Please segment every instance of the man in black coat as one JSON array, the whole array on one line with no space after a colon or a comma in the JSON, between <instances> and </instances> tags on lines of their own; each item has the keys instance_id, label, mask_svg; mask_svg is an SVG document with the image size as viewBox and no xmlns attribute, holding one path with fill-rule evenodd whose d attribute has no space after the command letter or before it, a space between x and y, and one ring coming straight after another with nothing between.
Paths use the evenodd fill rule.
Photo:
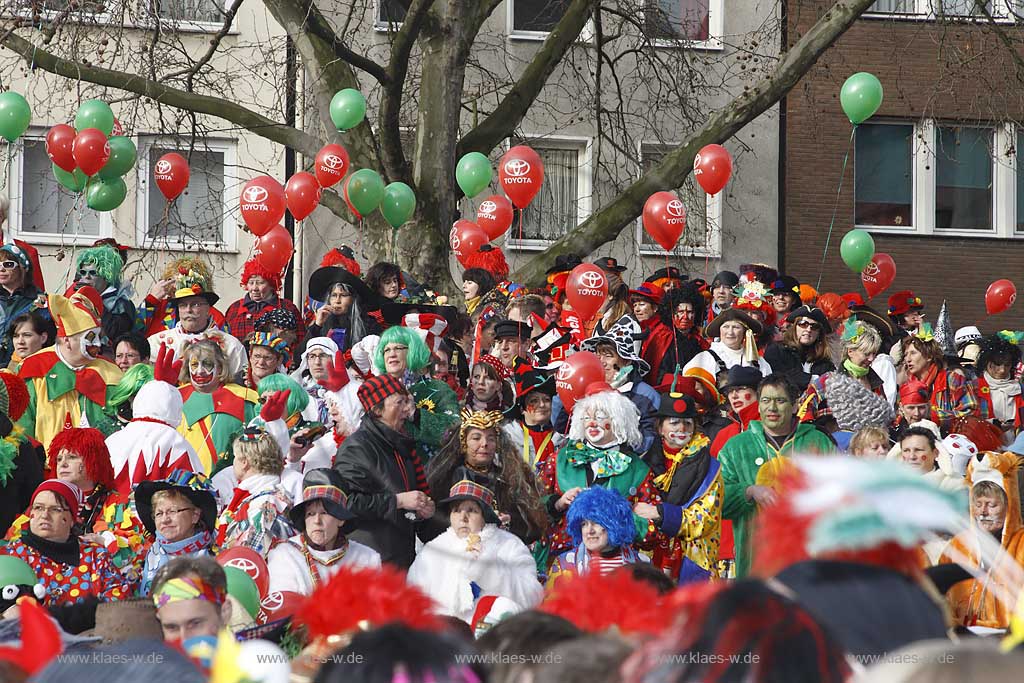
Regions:
<instances>
[{"instance_id":1,"label":"man in black coat","mask_svg":"<svg viewBox=\"0 0 1024 683\"><path fill-rule=\"evenodd\" d=\"M414 405L411 395L398 380L386 375L370 377L359 389L357 395L366 413L359 428L342 443L335 458L334 469L342 476L349 509L356 515L355 530L347 534L351 539L369 546L381 554L381 560L407 570L415 558L415 532L420 521L432 518L435 510L434 502L430 499L423 465L415 450L415 441L405 433L405 422L412 416Z\"/></svg>"}]
</instances>

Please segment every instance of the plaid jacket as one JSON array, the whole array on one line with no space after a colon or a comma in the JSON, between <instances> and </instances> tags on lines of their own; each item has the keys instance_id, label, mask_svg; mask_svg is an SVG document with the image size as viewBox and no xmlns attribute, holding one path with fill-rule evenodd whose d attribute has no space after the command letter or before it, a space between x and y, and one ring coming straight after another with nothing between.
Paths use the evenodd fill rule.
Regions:
<instances>
[{"instance_id":1,"label":"plaid jacket","mask_svg":"<svg viewBox=\"0 0 1024 683\"><path fill-rule=\"evenodd\" d=\"M983 375L974 380L973 389L978 401L978 416L984 420L993 420L996 418L993 407L990 388ZM1014 397L1014 402L1015 412L1013 424L1015 429L1018 430L1024 425L1024 392Z\"/></svg>"},{"instance_id":2,"label":"plaid jacket","mask_svg":"<svg viewBox=\"0 0 1024 683\"><path fill-rule=\"evenodd\" d=\"M947 433L952 423L956 418L979 415L979 404L972 385L962 371L933 368L933 370L924 380L932 389L931 410L931 418L940 428L943 433Z\"/></svg>"},{"instance_id":3,"label":"plaid jacket","mask_svg":"<svg viewBox=\"0 0 1024 683\"><path fill-rule=\"evenodd\" d=\"M225 321L224 330L243 342L255 331L255 323L264 312L276 308L281 308L292 313L296 318L298 325L296 332L297 339L302 340L305 334L305 325L301 314L293 302L278 296L274 302L266 302L254 303L246 296L229 305L224 317Z\"/></svg>"}]
</instances>

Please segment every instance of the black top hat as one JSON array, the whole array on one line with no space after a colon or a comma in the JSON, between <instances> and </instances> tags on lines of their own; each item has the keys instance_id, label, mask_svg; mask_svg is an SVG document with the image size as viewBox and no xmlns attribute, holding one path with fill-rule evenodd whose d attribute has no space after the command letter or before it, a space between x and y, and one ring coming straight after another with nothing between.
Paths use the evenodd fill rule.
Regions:
<instances>
[{"instance_id":1,"label":"black top hat","mask_svg":"<svg viewBox=\"0 0 1024 683\"><path fill-rule=\"evenodd\" d=\"M517 362L513 369L513 377L517 404L520 408L524 407L524 399L532 392L540 392L549 396L554 396L556 392L554 375L540 371L527 363Z\"/></svg>"},{"instance_id":2,"label":"black top hat","mask_svg":"<svg viewBox=\"0 0 1024 683\"><path fill-rule=\"evenodd\" d=\"M206 530L212 532L216 531L217 511L217 503L215 490L204 475L186 470L175 470L165 480L143 481L137 484L134 489L135 506L139 518L150 533L156 535L156 528L153 513L152 496L160 491L173 490L183 495L200 510L202 521Z\"/></svg>"},{"instance_id":3,"label":"black top hat","mask_svg":"<svg viewBox=\"0 0 1024 683\"><path fill-rule=\"evenodd\" d=\"M786 318L788 322L794 323L800 318L810 318L819 324L823 334L831 334L832 328L826 316L822 310L816 307L806 305L802 305L790 312Z\"/></svg>"},{"instance_id":4,"label":"black top hat","mask_svg":"<svg viewBox=\"0 0 1024 683\"><path fill-rule=\"evenodd\" d=\"M665 393L661 395L659 408L656 414L657 418L697 418L698 414L694 399L688 395L681 393Z\"/></svg>"},{"instance_id":5,"label":"black top hat","mask_svg":"<svg viewBox=\"0 0 1024 683\"><path fill-rule=\"evenodd\" d=\"M495 325L493 331L495 340L503 338L507 338L511 337L523 340L530 340L532 333L532 329L528 323L510 320L502 320Z\"/></svg>"},{"instance_id":6,"label":"black top hat","mask_svg":"<svg viewBox=\"0 0 1024 683\"><path fill-rule=\"evenodd\" d=\"M571 271L577 266L582 264L582 260L579 255L572 253L567 254L556 255L554 264L546 270L546 275L550 275L558 273Z\"/></svg>"},{"instance_id":7,"label":"black top hat","mask_svg":"<svg viewBox=\"0 0 1024 683\"><path fill-rule=\"evenodd\" d=\"M628 269L624 266L619 265L616 259L612 257L601 257L594 260L593 264L606 271L620 273Z\"/></svg>"},{"instance_id":8,"label":"black top hat","mask_svg":"<svg viewBox=\"0 0 1024 683\"><path fill-rule=\"evenodd\" d=\"M772 284L770 291L771 294L792 294L799 297L800 282L796 278L785 275L780 275Z\"/></svg>"},{"instance_id":9,"label":"black top hat","mask_svg":"<svg viewBox=\"0 0 1024 683\"><path fill-rule=\"evenodd\" d=\"M302 502L295 504L288 513L294 527L301 531L305 532L305 508L311 503L317 501L321 502L327 514L343 522L355 518L355 514L350 511L347 506L347 495L343 488L344 481L339 473L329 468L319 468L307 472L303 479L303 485Z\"/></svg>"},{"instance_id":10,"label":"black top hat","mask_svg":"<svg viewBox=\"0 0 1024 683\"><path fill-rule=\"evenodd\" d=\"M319 268L312 273L309 280L309 296L313 299L319 301L326 301L333 286L337 284L347 285L364 304L371 304L375 297L362 279L339 266L327 266Z\"/></svg>"},{"instance_id":11,"label":"black top hat","mask_svg":"<svg viewBox=\"0 0 1024 683\"><path fill-rule=\"evenodd\" d=\"M729 369L725 385L720 388L720 392L724 394L733 388L740 387L751 387L756 389L762 379L762 375L758 367L735 365Z\"/></svg>"},{"instance_id":12,"label":"black top hat","mask_svg":"<svg viewBox=\"0 0 1024 683\"><path fill-rule=\"evenodd\" d=\"M673 266L669 266L658 269L644 280L647 282L653 282L660 279L673 279L686 280L688 276L678 268Z\"/></svg>"}]
</instances>

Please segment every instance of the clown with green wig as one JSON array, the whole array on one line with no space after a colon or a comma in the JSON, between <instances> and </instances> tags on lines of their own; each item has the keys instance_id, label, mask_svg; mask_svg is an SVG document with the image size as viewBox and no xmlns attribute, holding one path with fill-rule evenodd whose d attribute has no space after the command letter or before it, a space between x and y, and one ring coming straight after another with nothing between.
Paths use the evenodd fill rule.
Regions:
<instances>
[{"instance_id":1,"label":"clown with green wig","mask_svg":"<svg viewBox=\"0 0 1024 683\"><path fill-rule=\"evenodd\" d=\"M76 256L76 275L71 290L75 291L83 286L91 286L102 295L103 310L101 320L101 328L105 338L103 349L105 354L112 355L115 340L132 330L135 324L136 310L131 300L132 290L130 283L122 282L122 270L124 263L118 250L106 243L79 251Z\"/></svg>"}]
</instances>

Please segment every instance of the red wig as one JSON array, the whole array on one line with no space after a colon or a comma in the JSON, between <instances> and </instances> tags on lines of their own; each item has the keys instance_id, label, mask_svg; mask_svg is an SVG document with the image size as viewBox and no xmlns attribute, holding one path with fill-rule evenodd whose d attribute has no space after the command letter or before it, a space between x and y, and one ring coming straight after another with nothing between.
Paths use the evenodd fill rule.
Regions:
<instances>
[{"instance_id":1,"label":"red wig","mask_svg":"<svg viewBox=\"0 0 1024 683\"><path fill-rule=\"evenodd\" d=\"M2 381L7 395L7 414L11 422L17 422L24 413L28 406L30 401L30 397L24 380L19 376L7 371L0 371L0 381Z\"/></svg>"},{"instance_id":2,"label":"red wig","mask_svg":"<svg viewBox=\"0 0 1024 683\"><path fill-rule=\"evenodd\" d=\"M464 263L466 269L475 268L479 268L490 272L494 277L496 281L507 280L510 270L505 257L501 249L488 244L484 244L477 252L466 257Z\"/></svg>"},{"instance_id":3,"label":"red wig","mask_svg":"<svg viewBox=\"0 0 1024 683\"><path fill-rule=\"evenodd\" d=\"M347 246L343 246L340 248L336 248L329 251L324 255L320 265L322 267L339 266L343 268L353 275L357 276L361 276L361 268L359 264L355 259L355 255L351 248Z\"/></svg>"},{"instance_id":4,"label":"red wig","mask_svg":"<svg viewBox=\"0 0 1024 683\"><path fill-rule=\"evenodd\" d=\"M281 274L272 272L266 269L257 259L253 258L248 260L245 264L243 270L240 283L243 288L252 277L257 276L262 278L270 283L275 292L279 292L281 288Z\"/></svg>"},{"instance_id":5,"label":"red wig","mask_svg":"<svg viewBox=\"0 0 1024 683\"><path fill-rule=\"evenodd\" d=\"M115 477L112 467L110 455L105 442L103 434L99 430L92 428L68 428L58 433L52 440L47 452L50 457L51 469L55 469L56 456L65 450L80 455L83 460L86 476L98 485L102 485L106 488L113 488Z\"/></svg>"}]
</instances>

